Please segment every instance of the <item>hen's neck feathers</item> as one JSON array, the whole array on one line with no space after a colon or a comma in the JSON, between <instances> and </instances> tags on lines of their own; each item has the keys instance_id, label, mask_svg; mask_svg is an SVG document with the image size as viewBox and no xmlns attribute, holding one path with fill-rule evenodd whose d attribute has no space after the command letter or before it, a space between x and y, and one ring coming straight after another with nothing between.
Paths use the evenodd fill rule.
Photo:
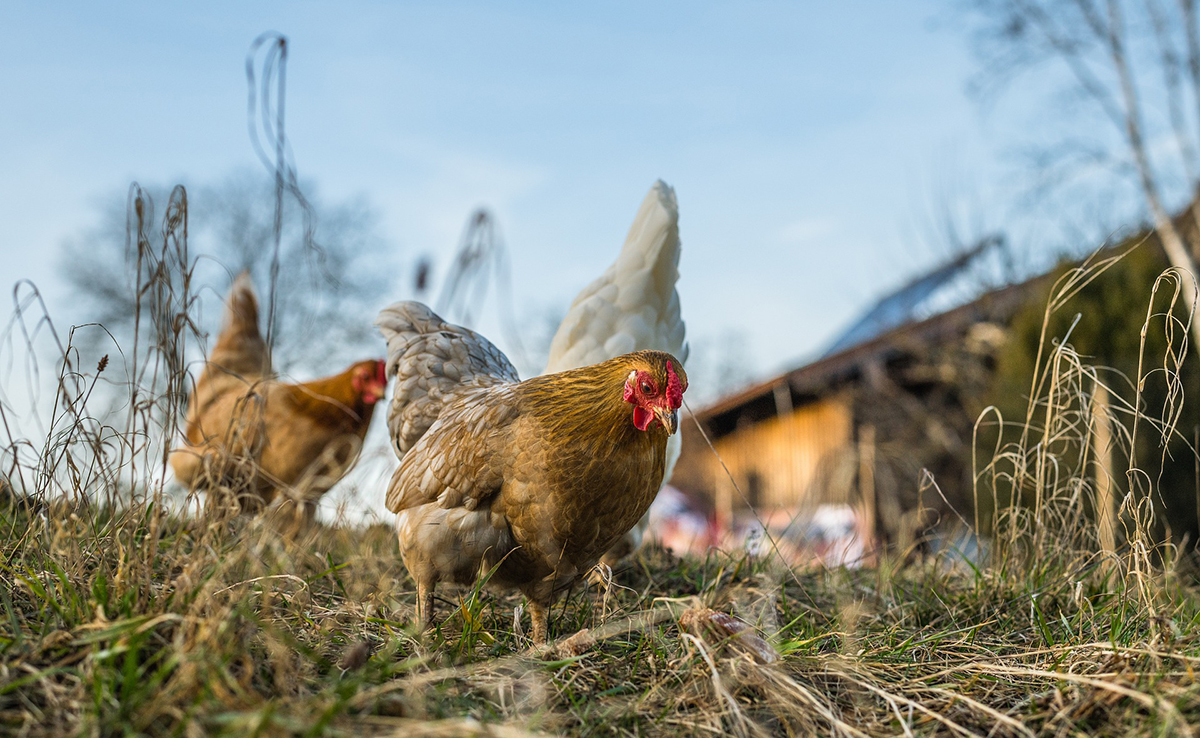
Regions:
<instances>
[{"instance_id":1,"label":"hen's neck feathers","mask_svg":"<svg viewBox=\"0 0 1200 738\"><path fill-rule=\"evenodd\" d=\"M627 355L598 364L530 379L518 385L524 397L526 410L536 417L546 432L556 439L573 440L594 446L597 455L606 455L615 448L629 443L664 448L669 434L657 423L646 431L639 431L633 424L633 405L623 399L624 384L631 370L636 368Z\"/></svg>"},{"instance_id":2,"label":"hen's neck feathers","mask_svg":"<svg viewBox=\"0 0 1200 738\"><path fill-rule=\"evenodd\" d=\"M354 366L340 374L299 384L280 384L299 412L331 425L354 426L360 424L365 428L372 416L376 403L365 403L361 392L353 387Z\"/></svg>"}]
</instances>

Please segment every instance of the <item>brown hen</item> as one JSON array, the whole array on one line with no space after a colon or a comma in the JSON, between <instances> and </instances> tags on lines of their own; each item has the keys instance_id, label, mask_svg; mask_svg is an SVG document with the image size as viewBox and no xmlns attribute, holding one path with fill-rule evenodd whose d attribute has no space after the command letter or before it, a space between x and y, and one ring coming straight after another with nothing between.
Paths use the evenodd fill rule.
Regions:
<instances>
[{"instance_id":1,"label":"brown hen","mask_svg":"<svg viewBox=\"0 0 1200 738\"><path fill-rule=\"evenodd\" d=\"M267 348L258 328L258 303L249 275L244 273L235 280L226 303L224 325L189 401L185 442L170 455L177 480L191 489L206 489L209 508L219 501L232 502L239 511L252 511L278 499L281 504L295 509L303 519L311 521L319 498L343 477L356 461L376 405L387 389L382 360L360 361L335 376L304 383L284 383L273 378Z\"/></svg>"},{"instance_id":2,"label":"brown hen","mask_svg":"<svg viewBox=\"0 0 1200 738\"><path fill-rule=\"evenodd\" d=\"M596 565L602 555L635 524L651 504L663 479L667 438L678 429L678 412L688 380L678 360L663 351L639 351L594 365L520 381L509 360L486 339L468 329L448 324L419 302L401 302L384 309L376 321L388 343L388 374L395 377L395 392L387 423L401 463L388 488L387 507L396 514L401 556L418 586L418 615L426 626L432 623L434 587L439 583L471 584L490 571L489 585L520 589L529 599L535 644L546 642L548 609L554 598Z\"/></svg>"}]
</instances>

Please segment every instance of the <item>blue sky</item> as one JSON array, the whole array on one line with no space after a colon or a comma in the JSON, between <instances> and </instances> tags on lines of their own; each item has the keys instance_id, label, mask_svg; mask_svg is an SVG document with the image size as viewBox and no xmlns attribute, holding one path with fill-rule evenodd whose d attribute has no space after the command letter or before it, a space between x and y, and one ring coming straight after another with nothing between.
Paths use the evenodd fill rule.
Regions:
<instances>
[{"instance_id":1,"label":"blue sky","mask_svg":"<svg viewBox=\"0 0 1200 738\"><path fill-rule=\"evenodd\" d=\"M1018 188L1004 154L1020 141L1026 99L1018 89L1004 107L980 108L964 92L973 67L966 33L946 2L864 3L276 3L5 3L0 16L0 282L30 277L45 289L60 320L82 321L57 273L60 245L97 221L97 202L131 182L213 182L238 167L257 166L246 132L244 58L250 42L265 29L289 36L288 129L300 174L331 200L363 195L374 205L400 262L426 251L447 259L472 208L492 207L511 252L515 295L523 308L564 305L614 258L646 189L660 177L677 188L683 245L680 292L691 338L701 341L734 331L745 335L749 369L762 375L817 352L875 296L944 258L948 249L926 226L938 199L965 200L992 226L1007 220Z\"/></svg>"}]
</instances>

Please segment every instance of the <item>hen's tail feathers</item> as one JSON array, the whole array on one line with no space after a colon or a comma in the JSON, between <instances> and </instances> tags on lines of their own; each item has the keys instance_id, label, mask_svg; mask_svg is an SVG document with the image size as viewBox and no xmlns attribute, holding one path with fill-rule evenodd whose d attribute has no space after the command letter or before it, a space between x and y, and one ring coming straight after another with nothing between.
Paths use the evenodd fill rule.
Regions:
<instances>
[{"instance_id":1,"label":"hen's tail feathers","mask_svg":"<svg viewBox=\"0 0 1200 738\"><path fill-rule=\"evenodd\" d=\"M268 375L270 371L270 363L266 345L258 328L258 303L253 284L248 272L242 272L235 280L227 297L222 329L208 359L210 364L214 364L229 372L245 378L255 378Z\"/></svg>"},{"instance_id":2,"label":"hen's tail feathers","mask_svg":"<svg viewBox=\"0 0 1200 738\"><path fill-rule=\"evenodd\" d=\"M463 387L485 387L500 383L520 381L517 372L505 355L488 340L470 329L447 323L424 304L413 301L393 303L381 311L375 322L387 343L387 376L395 378L394 391L388 415L388 426L394 449L401 459L437 419L446 396Z\"/></svg>"},{"instance_id":3,"label":"hen's tail feathers","mask_svg":"<svg viewBox=\"0 0 1200 738\"><path fill-rule=\"evenodd\" d=\"M546 373L556 372L600 362L636 350L652 349L666 351L686 362L688 352L676 285L680 252L677 203L673 189L661 180L653 186L640 207L618 258L604 273L577 296L552 341Z\"/></svg>"}]
</instances>

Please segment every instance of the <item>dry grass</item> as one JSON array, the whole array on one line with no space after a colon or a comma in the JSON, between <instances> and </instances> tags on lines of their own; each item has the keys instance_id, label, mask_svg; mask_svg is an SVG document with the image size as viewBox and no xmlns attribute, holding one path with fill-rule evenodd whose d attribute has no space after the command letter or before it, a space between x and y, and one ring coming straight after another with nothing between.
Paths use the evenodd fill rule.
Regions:
<instances>
[{"instance_id":1,"label":"dry grass","mask_svg":"<svg viewBox=\"0 0 1200 738\"><path fill-rule=\"evenodd\" d=\"M650 549L606 591L578 591L553 610L552 633L566 638L540 654L513 623L519 600L471 589L441 603L439 628L422 636L412 629L415 595L388 528L320 527L298 538L282 535L263 519L208 521L174 512L166 502L164 450L173 436L186 378L183 348L191 336L185 199L179 196L155 245L138 218L137 255L147 328L114 367L84 367L69 343L54 342L57 393L38 435L20 435L0 404L7 444L0 452L0 472L12 481L0 500L0 732L15 735L525 735L531 733L653 735L1191 735L1200 718L1200 594L1177 551L1153 537L1153 472L1136 469L1116 480L1122 532L1107 552L1089 517L1096 495L1090 447L1095 371L1064 342L1047 341L1019 444L980 451L978 494L1002 502L993 517L991 556L976 566L949 554L901 567L886 558L873 570L794 571L769 560L719 554L683 561ZM1139 433L1173 434L1173 408L1144 408L1136 401L1114 409L1118 442ZM699 607L729 613L757 629L778 657L704 622ZM127 398L116 415L91 410L101 378ZM1177 346L1169 357L1146 357L1168 384L1187 348ZM1187 339L1168 309L1150 313L1146 325ZM14 329L33 337L30 298ZM1085 280L1101 263L1071 277Z\"/></svg>"},{"instance_id":2,"label":"dry grass","mask_svg":"<svg viewBox=\"0 0 1200 738\"><path fill-rule=\"evenodd\" d=\"M1156 577L1154 608L1144 605L1142 587L1123 577L1100 575L1096 560L1080 559L1075 567L961 569L933 561L903 570L782 572L767 562L725 557L682 561L652 550L606 594L581 591L556 608L551 629L559 635L590 627L549 654L533 653L527 638L513 631L513 613L520 599L471 591L441 606L442 625L424 638L412 632L414 594L387 528L318 530L304 540L285 539L259 520L212 527L138 506L122 512L51 505L39 515L11 503L3 510L3 577L13 585L0 592L0 727L18 735L96 734L387 734L401 730L456 735L477 732L480 724L567 734L1085 734L1189 734L1188 723L1200 720L1200 688L1192 671L1200 662L1200 596L1173 576ZM782 656L772 664L722 642L718 633L681 628L683 613L700 605L735 614L760 629Z\"/></svg>"}]
</instances>

